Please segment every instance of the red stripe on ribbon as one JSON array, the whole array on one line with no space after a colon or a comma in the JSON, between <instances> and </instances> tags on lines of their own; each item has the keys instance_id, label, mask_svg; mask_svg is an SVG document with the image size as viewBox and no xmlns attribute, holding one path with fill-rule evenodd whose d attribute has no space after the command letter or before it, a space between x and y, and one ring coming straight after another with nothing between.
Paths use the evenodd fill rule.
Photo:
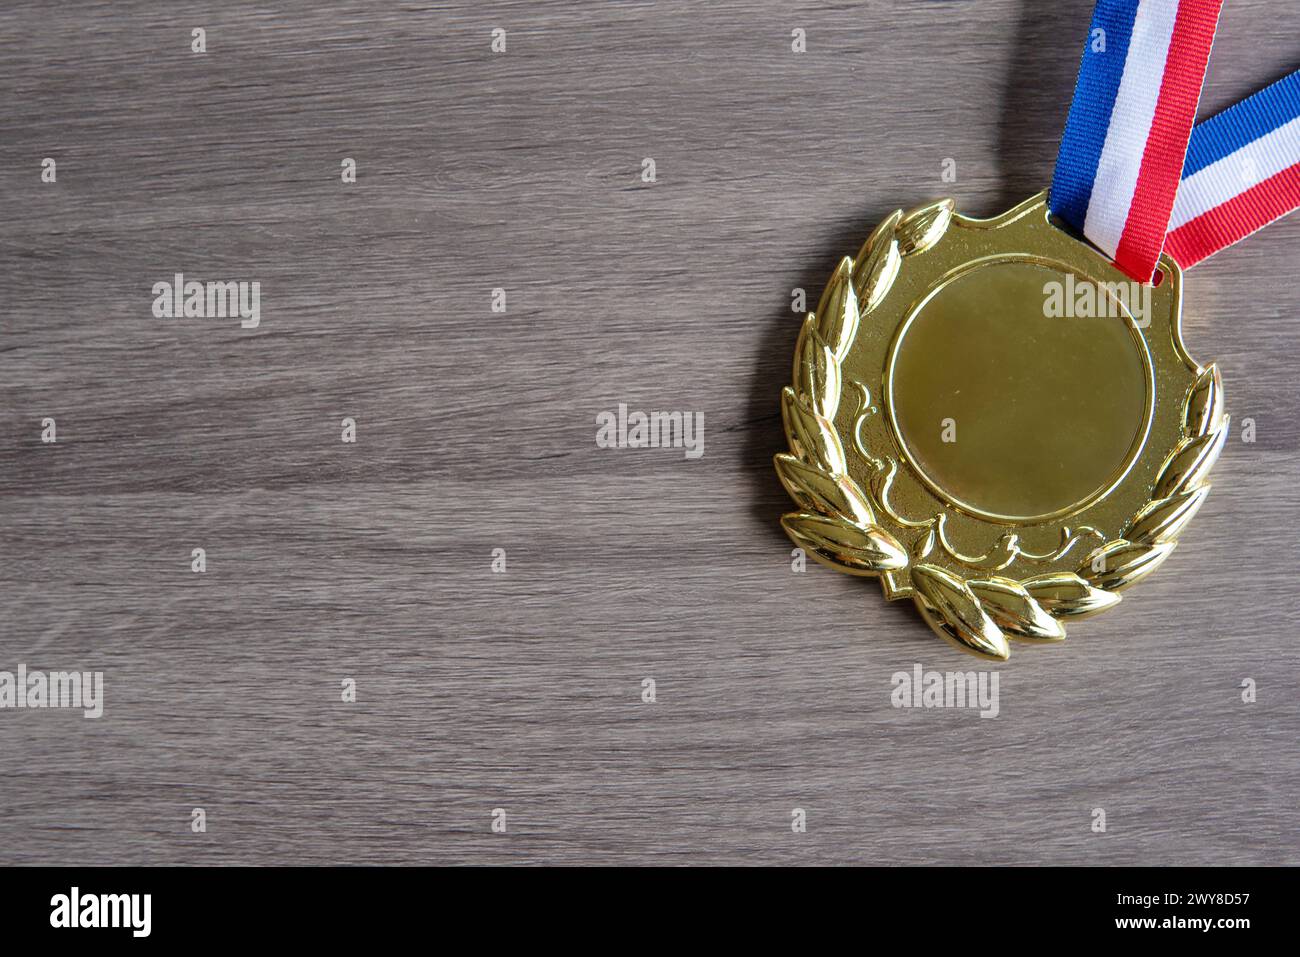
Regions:
<instances>
[{"instance_id":1,"label":"red stripe on ribbon","mask_svg":"<svg viewBox=\"0 0 1300 957\"><path fill-rule=\"evenodd\" d=\"M1164 243L1212 45L1222 0L1182 0L1177 11L1155 113L1145 147L1131 206L1115 257L1116 266L1131 278L1145 283L1151 281Z\"/></svg>"},{"instance_id":2,"label":"red stripe on ribbon","mask_svg":"<svg viewBox=\"0 0 1300 957\"><path fill-rule=\"evenodd\" d=\"M1187 269L1225 247L1237 242L1300 206L1300 163L1282 171L1248 189L1170 232L1164 248L1183 269Z\"/></svg>"}]
</instances>

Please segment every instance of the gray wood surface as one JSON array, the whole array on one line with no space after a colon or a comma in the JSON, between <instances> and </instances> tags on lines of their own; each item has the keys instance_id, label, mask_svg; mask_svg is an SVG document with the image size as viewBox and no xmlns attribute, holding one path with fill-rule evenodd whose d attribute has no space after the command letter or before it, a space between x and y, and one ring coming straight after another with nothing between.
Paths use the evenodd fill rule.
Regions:
<instances>
[{"instance_id":1,"label":"gray wood surface","mask_svg":"<svg viewBox=\"0 0 1300 957\"><path fill-rule=\"evenodd\" d=\"M1074 628L1063 647L1019 650L1000 671L1000 714L892 708L890 675L899 670L983 667L937 641L906 605L816 565L796 575L777 519L788 503L769 462L785 445L777 405L798 328L790 290L817 296L830 269L886 211L952 193L965 213L991 215L1047 185L1092 3L974 2L457 3L432 5L7 2L0 11L0 397L0 667L103 670L106 712L0 711L0 863L1298 863L1297 526L1300 522L1296 263L1300 217L1282 222L1190 273L1184 335L1195 357L1222 363L1233 417L1256 420L1257 442L1229 441L1210 499L1171 560L1112 613ZM1232 0L1224 16L1201 111L1212 113L1296 67L1295 30L1267 0ZM231 319L154 319L151 286L173 275L261 282L261 326L248 331ZM596 447L594 416L618 406L705 413L705 455ZM191 28L207 29L207 54L190 52ZM57 444L41 443L42 418L57 419ZM357 443L340 442L342 418L357 419ZM358 182L340 182L342 158L356 158ZM57 159L57 183L41 182L42 158ZM492 549L507 549L507 573L490 571ZM190 571L192 548L207 550L207 572ZM489 50L494 27L507 30L507 52ZM793 808L807 810L807 833L791 832ZM492 833L493 808L507 810L507 833ZM1092 833L1092 809L1106 809L1107 833ZM495 287L507 289L507 313L490 310ZM357 702L341 702L342 679L356 679ZM657 703L641 702L642 679L656 680ZM1257 681L1258 701L1241 702L1242 679ZM957 183L940 181L944 158L957 161ZM807 53L791 52L793 29L807 31Z\"/></svg>"}]
</instances>

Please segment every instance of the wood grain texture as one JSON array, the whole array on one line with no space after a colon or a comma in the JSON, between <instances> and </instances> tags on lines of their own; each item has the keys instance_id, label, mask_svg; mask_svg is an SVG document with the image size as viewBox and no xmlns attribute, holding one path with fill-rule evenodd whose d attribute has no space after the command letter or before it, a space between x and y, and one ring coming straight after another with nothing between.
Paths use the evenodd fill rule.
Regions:
<instances>
[{"instance_id":1,"label":"wood grain texture","mask_svg":"<svg viewBox=\"0 0 1300 957\"><path fill-rule=\"evenodd\" d=\"M784 443L777 402L798 330L791 289L816 297L831 268L889 210L951 192L965 213L993 215L1048 183L1091 6L1089 2L664 3L238 4L28 3L0 9L0 290L0 583L5 595L0 667L103 669L105 717L55 711L0 711L0 863L1225 863L1298 863L1297 524L1300 520L1296 258L1300 218L1281 222L1190 274L1184 332L1194 356L1222 363L1230 412L1257 421L1257 443L1229 440L1208 502L1167 564L1107 616L1078 625L1061 648L1020 650L1001 672L1001 714L891 708L892 672L974 668L874 586L815 566L793 575L778 517L788 504L770 465ZM1237 0L1226 9L1202 110L1212 113L1295 67L1295 33L1266 0ZM175 274L262 282L261 325L153 318L151 285ZM703 411L706 454L596 448L595 415L618 406ZM342 417L358 420L357 444L339 442ZM340 183L341 158L357 159L358 183ZM39 441L44 416L57 418L58 444ZM207 29L207 55L189 52L194 26ZM1106 808L1108 833L1091 834L1091 808ZM207 809L208 832L190 833L191 808ZM508 549L507 574L488 569L494 547ZM57 184L39 180L44 156L57 158ZM492 28L507 29L507 53L490 53ZM808 833L791 833L793 807L807 809ZM207 573L189 571L194 546L208 551ZM340 702L342 678L357 679L357 703ZM642 678L657 681L658 703L640 702ZM493 288L507 289L508 312L490 312ZM1258 681L1259 701L1240 702L1244 677ZM495 807L507 809L508 833L490 832ZM791 53L792 29L807 30L808 52ZM656 160L658 183L641 184L644 157ZM939 180L950 156L959 180Z\"/></svg>"}]
</instances>

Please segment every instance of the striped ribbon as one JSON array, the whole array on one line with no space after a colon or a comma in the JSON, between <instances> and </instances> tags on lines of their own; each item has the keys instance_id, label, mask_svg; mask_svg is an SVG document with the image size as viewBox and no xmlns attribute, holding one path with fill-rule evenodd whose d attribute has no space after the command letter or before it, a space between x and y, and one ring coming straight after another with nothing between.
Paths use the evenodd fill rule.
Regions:
<instances>
[{"instance_id":1,"label":"striped ribbon","mask_svg":"<svg viewBox=\"0 0 1300 957\"><path fill-rule=\"evenodd\" d=\"M1098 0L1050 190L1049 207L1115 261L1116 266L1135 280L1149 282L1164 247L1183 267L1192 265L1300 205L1300 126L1294 122L1300 112L1300 72L1194 128L1193 124L1222 0Z\"/></svg>"},{"instance_id":2,"label":"striped ribbon","mask_svg":"<svg viewBox=\"0 0 1300 957\"><path fill-rule=\"evenodd\" d=\"M1164 249L1185 269L1300 207L1300 71L1296 72L1196 126L1191 138Z\"/></svg>"}]
</instances>

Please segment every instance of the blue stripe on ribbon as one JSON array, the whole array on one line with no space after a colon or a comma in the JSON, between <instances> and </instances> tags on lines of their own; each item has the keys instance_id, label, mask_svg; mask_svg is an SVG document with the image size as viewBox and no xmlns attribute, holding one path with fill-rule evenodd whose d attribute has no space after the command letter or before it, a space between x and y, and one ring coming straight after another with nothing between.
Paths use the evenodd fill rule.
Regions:
<instances>
[{"instance_id":1,"label":"blue stripe on ribbon","mask_svg":"<svg viewBox=\"0 0 1300 957\"><path fill-rule=\"evenodd\" d=\"M1184 179L1300 116L1300 71L1297 71L1195 126L1191 136L1182 174Z\"/></svg>"},{"instance_id":2,"label":"blue stripe on ribbon","mask_svg":"<svg viewBox=\"0 0 1300 957\"><path fill-rule=\"evenodd\" d=\"M1140 0L1097 0L1066 127L1062 138L1049 196L1049 209L1079 230L1083 228L1096 174L1125 64L1132 30ZM1097 29L1104 31L1104 52L1092 50Z\"/></svg>"}]
</instances>

